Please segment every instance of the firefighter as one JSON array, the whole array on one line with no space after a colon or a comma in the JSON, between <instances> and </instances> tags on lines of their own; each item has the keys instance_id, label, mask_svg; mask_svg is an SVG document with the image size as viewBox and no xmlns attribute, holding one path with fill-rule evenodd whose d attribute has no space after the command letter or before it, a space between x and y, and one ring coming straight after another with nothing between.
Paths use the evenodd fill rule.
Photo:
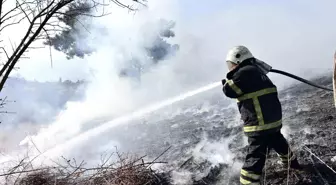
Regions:
<instances>
[{"instance_id":1,"label":"firefighter","mask_svg":"<svg viewBox=\"0 0 336 185\"><path fill-rule=\"evenodd\" d=\"M247 153L244 164L241 170L240 181L241 184L259 185L263 168L265 164L266 156L270 149L274 149L279 156L284 166L299 170L301 167L297 160L288 143L280 131L282 127L282 110L278 95L277 88L262 70L256 64L257 59L252 54L246 46L235 46L228 53L226 60L229 70L225 79L222 80L224 94L228 97L236 99L241 117L244 123L243 130L248 139L249 146L247 148Z\"/></svg>"}]
</instances>

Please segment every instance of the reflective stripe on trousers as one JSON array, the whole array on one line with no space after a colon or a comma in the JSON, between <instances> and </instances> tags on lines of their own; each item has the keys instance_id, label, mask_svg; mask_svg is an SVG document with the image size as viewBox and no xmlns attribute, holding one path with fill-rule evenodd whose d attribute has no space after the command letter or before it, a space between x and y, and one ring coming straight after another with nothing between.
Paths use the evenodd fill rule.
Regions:
<instances>
[{"instance_id":1,"label":"reflective stripe on trousers","mask_svg":"<svg viewBox=\"0 0 336 185\"><path fill-rule=\"evenodd\" d=\"M246 180L241 177L240 178L240 183L244 185L260 185L260 182L253 182Z\"/></svg>"},{"instance_id":2,"label":"reflective stripe on trousers","mask_svg":"<svg viewBox=\"0 0 336 185\"><path fill-rule=\"evenodd\" d=\"M282 120L278 120L280 121L275 122L262 125L258 126L260 125L254 126L244 126L243 130L245 131L243 132L253 132L267 130L271 129L276 128L282 125Z\"/></svg>"},{"instance_id":3,"label":"reflective stripe on trousers","mask_svg":"<svg viewBox=\"0 0 336 185\"><path fill-rule=\"evenodd\" d=\"M244 185L260 185L260 179L261 175L256 174L252 172L249 172L243 169L241 171L240 183Z\"/></svg>"}]
</instances>

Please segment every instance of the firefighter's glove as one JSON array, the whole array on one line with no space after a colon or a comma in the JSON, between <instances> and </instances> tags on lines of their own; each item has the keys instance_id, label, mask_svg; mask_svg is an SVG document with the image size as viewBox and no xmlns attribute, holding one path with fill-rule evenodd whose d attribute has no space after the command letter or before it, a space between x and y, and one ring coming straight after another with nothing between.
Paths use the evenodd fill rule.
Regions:
<instances>
[{"instance_id":1,"label":"firefighter's glove","mask_svg":"<svg viewBox=\"0 0 336 185\"><path fill-rule=\"evenodd\" d=\"M226 80L226 79L222 79L221 81L223 86L224 84L225 86Z\"/></svg>"}]
</instances>

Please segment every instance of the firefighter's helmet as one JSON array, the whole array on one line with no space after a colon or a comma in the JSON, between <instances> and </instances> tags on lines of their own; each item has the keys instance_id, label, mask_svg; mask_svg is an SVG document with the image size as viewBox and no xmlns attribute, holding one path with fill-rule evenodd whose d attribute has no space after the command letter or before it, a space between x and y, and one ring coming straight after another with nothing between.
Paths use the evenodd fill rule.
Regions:
<instances>
[{"instance_id":1,"label":"firefighter's helmet","mask_svg":"<svg viewBox=\"0 0 336 185\"><path fill-rule=\"evenodd\" d=\"M238 65L247 59L254 58L254 57L250 51L247 47L243 46L239 45L241 46L236 46L230 49L228 53L226 58L226 62L231 63Z\"/></svg>"}]
</instances>

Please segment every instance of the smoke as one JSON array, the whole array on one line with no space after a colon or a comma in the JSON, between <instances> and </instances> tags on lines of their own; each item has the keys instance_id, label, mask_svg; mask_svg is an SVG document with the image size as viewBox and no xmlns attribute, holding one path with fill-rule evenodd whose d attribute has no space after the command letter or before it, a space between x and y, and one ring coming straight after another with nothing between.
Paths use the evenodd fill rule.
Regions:
<instances>
[{"instance_id":1,"label":"smoke","mask_svg":"<svg viewBox=\"0 0 336 185\"><path fill-rule=\"evenodd\" d=\"M227 164L231 163L234 157L234 155L230 152L229 147L229 143L233 142L232 141L232 138L225 138L225 140L216 142L211 142L205 139L201 142L197 144L197 145L193 150L193 157L194 155L196 161L200 162L206 160L210 162L210 163L214 165L223 164Z\"/></svg>"},{"instance_id":2,"label":"smoke","mask_svg":"<svg viewBox=\"0 0 336 185\"><path fill-rule=\"evenodd\" d=\"M39 150L43 151L80 134L86 126L94 123L93 127L117 117L142 108L151 103L157 102L212 82L225 78L227 71L225 63L225 56L228 49L233 46L243 44L250 48L255 56L276 68L300 75L306 79L331 70L336 28L333 24L333 8L336 2L329 0L322 3L312 0L308 1L256 2L239 1L232 3L217 0L202 2L172 0L174 1L150 1L149 6L134 14L115 6L110 7L111 15L95 19L93 27L91 45L96 51L91 55L81 59L68 60L58 52L53 51L53 69L50 68L49 52L31 51L31 60L20 63L20 69L18 73L23 77L30 80L36 79L40 81L57 80L61 77L68 79L85 79L90 82L86 89L84 98L80 101L68 101L61 111L54 106L55 111L48 115L53 120L46 120L46 127L39 129L38 133L28 137L20 144L29 143L31 137ZM174 55L163 60L154 65L143 46L147 46L154 43L161 29L159 23L161 19L171 20L176 23L174 29L175 37L167 39L171 43L179 44L179 49ZM131 77L124 78L119 75L126 65L133 58L137 58L146 68L146 72L141 74L140 82ZM227 149L208 148L207 152L215 150L215 153L204 153L211 156L211 160L229 160L231 155L221 156ZM294 82L285 77L270 75L280 88L285 85ZM99 139L89 143L93 146L99 146ZM22 110L20 114L27 114L29 110ZM44 95L47 99L52 100L56 98ZM24 98L28 99L38 95L34 94ZM34 108L34 113L38 113L38 108ZM209 146L219 146L215 144Z\"/></svg>"},{"instance_id":3,"label":"smoke","mask_svg":"<svg viewBox=\"0 0 336 185\"><path fill-rule=\"evenodd\" d=\"M2 92L4 96L1 98L6 98L6 103L1 110L7 112L0 115L0 121L1 123L0 128L1 135L0 140L2 149L10 150L15 147L15 145L23 139L27 133L36 133L41 127L46 126L48 122L52 122L57 114L64 109L64 107L67 101L79 101L83 95L81 92L84 85L79 82L74 82L70 83L69 81L61 82L46 82L44 83L28 81L18 78L10 78L6 86Z\"/></svg>"},{"instance_id":4,"label":"smoke","mask_svg":"<svg viewBox=\"0 0 336 185\"><path fill-rule=\"evenodd\" d=\"M221 74L220 68L216 69L215 68L222 65L225 57L226 51L231 47L235 45L242 44L250 48L254 55L270 64L275 68L285 70L302 76L308 78L318 74L324 73L332 68L331 62L335 47L333 37L336 27L331 24L333 22L332 13L332 8L336 3L332 1L325 1L323 4L315 1L284 1L275 3L262 1L257 3L244 1L240 1L230 4L222 3L222 8L217 8L217 11L208 11L206 15L192 19L182 26L181 30L190 30L190 28L198 28L191 31L194 35L199 36L200 40L197 46L202 47L197 54L208 58L213 57L213 61L219 62L208 62L212 60L206 60L206 65L198 60L199 67L196 71L209 71L224 76L224 70ZM270 75L280 87L287 83L294 82L285 77L274 75ZM196 61L194 60L187 60L190 62ZM215 76L207 74L206 76Z\"/></svg>"},{"instance_id":5,"label":"smoke","mask_svg":"<svg viewBox=\"0 0 336 185\"><path fill-rule=\"evenodd\" d=\"M235 154L231 152L229 145L233 143L236 136L232 136L221 139L217 141L213 141L208 138L205 135L200 142L189 151L192 158L192 163L195 164L195 167L190 169L177 169L172 171L172 178L173 184L192 184L192 182L197 181L203 182L201 181L208 176L211 176L211 174L216 173L216 168L220 169L220 166L224 165L228 168L221 172L222 181L217 184L228 184L231 177L238 175L242 166L243 165L241 161L237 160Z\"/></svg>"}]
</instances>

